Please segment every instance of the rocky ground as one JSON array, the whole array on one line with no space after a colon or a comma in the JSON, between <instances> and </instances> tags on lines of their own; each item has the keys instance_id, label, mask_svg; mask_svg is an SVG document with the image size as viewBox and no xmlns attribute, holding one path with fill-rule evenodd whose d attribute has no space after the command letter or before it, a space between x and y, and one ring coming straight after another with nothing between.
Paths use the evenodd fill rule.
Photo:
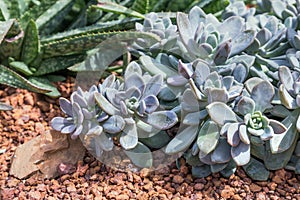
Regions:
<instances>
[{"instance_id":1,"label":"rocky ground","mask_svg":"<svg viewBox=\"0 0 300 200\"><path fill-rule=\"evenodd\" d=\"M15 110L0 113L0 199L50 199L149 199L247 199L291 199L300 200L300 175L296 175L291 172L284 170L280 170L270 173L269 181L261 182L253 181L240 169L233 175L229 178L224 178L218 174L215 174L206 178L193 178L189 167L182 162L181 168L179 170L174 163L169 167L151 173L147 170L143 170L139 173L116 171L106 167L87 153L84 160L78 162L76 167L70 174L66 174L54 179L43 179L37 174L33 175L26 179L21 180L9 175L12 158L16 149L18 146L43 133L44 130L50 129L49 122L54 116L61 115L57 101L47 97L29 92L25 90L2 87L0 90L0 101L11 104ZM68 98L73 86L71 78L67 81L59 84L58 87L64 97Z\"/></svg>"}]
</instances>

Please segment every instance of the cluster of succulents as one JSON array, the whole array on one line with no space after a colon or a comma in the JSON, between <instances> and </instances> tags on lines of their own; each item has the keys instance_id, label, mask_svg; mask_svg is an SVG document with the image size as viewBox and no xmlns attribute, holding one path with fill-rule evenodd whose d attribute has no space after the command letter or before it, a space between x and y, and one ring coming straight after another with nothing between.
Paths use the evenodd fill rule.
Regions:
<instances>
[{"instance_id":1,"label":"cluster of succulents","mask_svg":"<svg viewBox=\"0 0 300 200\"><path fill-rule=\"evenodd\" d=\"M143 139L155 135L163 140L158 133L171 129L177 124L178 128L176 135L172 135L160 146L167 155L183 154L188 164L192 165L193 176L202 177L218 172L227 177L234 173L237 167L241 166L250 177L257 180L267 180L269 171L284 168L300 173L300 91L299 15L299 1L276 1L262 0L254 7L249 8L241 1L232 1L218 18L212 14L207 14L199 7L193 7L188 14L177 12L176 23L166 16L161 17L154 13L145 16L145 21L136 25L137 31L157 34L160 38L147 47L143 47L143 38L137 38L133 45L127 49L138 58L128 65L120 82L111 76L103 82L101 87L93 86L87 94L76 91L71 97L71 102L62 99L61 105L68 107L61 109L67 114L66 118L54 118L52 124L54 129L79 135L83 142L88 138L93 138L93 143L88 143L88 149L109 151L111 149L102 147L100 135L106 134L104 141L110 138L110 142L104 143L114 145L112 141L115 136L121 147L125 150L135 149L134 153L145 152L145 148L151 151L155 145ZM88 66L83 66L82 71L89 69L90 65L98 65L92 55ZM141 157L129 155L134 164L141 163ZM96 128L92 125L86 125L87 129L77 130L85 123L94 123Z\"/></svg>"}]
</instances>

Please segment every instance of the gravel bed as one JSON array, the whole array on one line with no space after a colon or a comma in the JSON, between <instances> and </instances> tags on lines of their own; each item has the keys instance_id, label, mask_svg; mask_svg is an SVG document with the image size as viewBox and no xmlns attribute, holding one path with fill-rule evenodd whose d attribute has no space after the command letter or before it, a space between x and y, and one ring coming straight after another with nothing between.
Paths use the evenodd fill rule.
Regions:
<instances>
[{"instance_id":1,"label":"gravel bed","mask_svg":"<svg viewBox=\"0 0 300 200\"><path fill-rule=\"evenodd\" d=\"M270 176L268 181L260 182L253 181L246 175L242 169L238 169L236 173L228 178L224 178L220 175L216 174L203 178L193 178L191 174L191 170L185 163L183 159L180 160L181 164L181 168L177 169L175 163L158 171L150 172L145 169L138 173L117 171L106 167L87 153L84 159L78 163L76 167L70 174L66 174L54 179L42 179L37 173L22 181L8 174L14 152L18 146L43 133L44 130L50 129L49 122L54 116L60 115L58 101L41 95L32 93L25 90L6 87L2 87L0 91L0 101L11 104L15 110L0 113L0 199L30 199L34 200L43 199L51 200L60 199L159 199L171 199L175 200L186 199L233 199L237 200L242 199L287 199L300 200L300 175L296 175L289 171L281 170L271 172ZM64 97L68 99L73 87L73 79L69 79L65 82L58 84L58 87Z\"/></svg>"}]
</instances>

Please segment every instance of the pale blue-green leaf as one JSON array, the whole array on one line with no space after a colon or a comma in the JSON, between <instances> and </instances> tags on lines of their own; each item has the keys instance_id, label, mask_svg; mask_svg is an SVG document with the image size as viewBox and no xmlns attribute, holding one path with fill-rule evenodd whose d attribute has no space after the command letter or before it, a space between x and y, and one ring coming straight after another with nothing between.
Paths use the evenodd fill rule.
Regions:
<instances>
[{"instance_id":1,"label":"pale blue-green leaf","mask_svg":"<svg viewBox=\"0 0 300 200\"><path fill-rule=\"evenodd\" d=\"M207 94L208 98L208 103L216 102L220 102L227 103L229 99L229 97L228 93L225 88L208 88L208 96Z\"/></svg>"},{"instance_id":2,"label":"pale blue-green leaf","mask_svg":"<svg viewBox=\"0 0 300 200\"><path fill-rule=\"evenodd\" d=\"M133 149L138 143L138 136L136 124L127 124L124 129L120 137L120 143L122 147L126 150Z\"/></svg>"},{"instance_id":3,"label":"pale blue-green leaf","mask_svg":"<svg viewBox=\"0 0 300 200\"><path fill-rule=\"evenodd\" d=\"M232 43L231 41L231 46L230 57L232 56L240 53L248 47L254 40L256 32L253 30L249 30L242 32L234 38L233 39Z\"/></svg>"},{"instance_id":4,"label":"pale blue-green leaf","mask_svg":"<svg viewBox=\"0 0 300 200\"><path fill-rule=\"evenodd\" d=\"M114 134L121 132L124 128L125 126L125 122L122 117L118 115L113 115L115 116L112 116L102 124L102 126L105 132L109 133Z\"/></svg>"},{"instance_id":5,"label":"pale blue-green leaf","mask_svg":"<svg viewBox=\"0 0 300 200\"><path fill-rule=\"evenodd\" d=\"M253 180L260 181L266 181L269 177L270 172L268 171L264 165L264 164L257 160L253 158L251 158L249 162L245 165L244 164L243 168L249 177L250 176Z\"/></svg>"},{"instance_id":6,"label":"pale blue-green leaf","mask_svg":"<svg viewBox=\"0 0 300 200\"><path fill-rule=\"evenodd\" d=\"M233 17L228 18L219 25L217 29L218 29L219 33L224 34L223 39L223 41L226 41L230 39L234 39L236 37L241 33L244 28L244 23L242 18L237 16L233 16Z\"/></svg>"},{"instance_id":7,"label":"pale blue-green leaf","mask_svg":"<svg viewBox=\"0 0 300 200\"><path fill-rule=\"evenodd\" d=\"M158 75L153 76L146 84L142 98L147 97L145 96L152 95L157 96L160 91L163 84L163 78L160 74L156 74Z\"/></svg>"},{"instance_id":8,"label":"pale blue-green leaf","mask_svg":"<svg viewBox=\"0 0 300 200\"><path fill-rule=\"evenodd\" d=\"M176 71L170 67L162 64L155 60L149 56L144 55L140 57L139 60L141 62L142 66L143 69L153 75L160 74L164 79L170 77L178 75Z\"/></svg>"},{"instance_id":9,"label":"pale blue-green leaf","mask_svg":"<svg viewBox=\"0 0 300 200\"><path fill-rule=\"evenodd\" d=\"M255 102L255 109L259 111L264 112L266 108L267 109L272 107L272 105L270 104L275 94L275 92L272 84L268 81L263 81L252 88L251 97Z\"/></svg>"},{"instance_id":10,"label":"pale blue-green leaf","mask_svg":"<svg viewBox=\"0 0 300 200\"><path fill-rule=\"evenodd\" d=\"M274 134L281 134L286 132L287 131L287 127L286 129L285 125L278 121L273 119L269 119L269 124L272 128L274 132Z\"/></svg>"},{"instance_id":11,"label":"pale blue-green leaf","mask_svg":"<svg viewBox=\"0 0 300 200\"><path fill-rule=\"evenodd\" d=\"M246 79L248 75L249 70L248 67L243 64L239 63L234 69L232 75L233 75L235 80L240 83L243 83Z\"/></svg>"},{"instance_id":12,"label":"pale blue-green leaf","mask_svg":"<svg viewBox=\"0 0 300 200\"><path fill-rule=\"evenodd\" d=\"M182 76L180 75L176 75L178 76L172 76L167 78L167 83L172 86L183 86L187 84L188 82L188 80Z\"/></svg>"},{"instance_id":13,"label":"pale blue-green leaf","mask_svg":"<svg viewBox=\"0 0 300 200\"><path fill-rule=\"evenodd\" d=\"M250 113L250 114L254 112L255 108L255 102L250 98L246 96L243 96L239 101L236 106L236 112L240 113L241 115L245 115L249 113Z\"/></svg>"},{"instance_id":14,"label":"pale blue-green leaf","mask_svg":"<svg viewBox=\"0 0 300 200\"><path fill-rule=\"evenodd\" d=\"M266 126L268 127L264 128L264 132L261 136L260 134L260 138L264 141L269 140L274 136L274 132L271 126Z\"/></svg>"},{"instance_id":15,"label":"pale blue-green leaf","mask_svg":"<svg viewBox=\"0 0 300 200\"><path fill-rule=\"evenodd\" d=\"M138 142L136 146L133 149L127 150L124 151L133 163L135 165L138 167L144 168L148 168L152 167L153 161L151 150L141 142Z\"/></svg>"},{"instance_id":16,"label":"pale blue-green leaf","mask_svg":"<svg viewBox=\"0 0 300 200\"><path fill-rule=\"evenodd\" d=\"M247 129L249 133L255 136L262 136L260 135L264 134L264 129L254 129L250 127L247 128Z\"/></svg>"},{"instance_id":17,"label":"pale blue-green leaf","mask_svg":"<svg viewBox=\"0 0 300 200\"><path fill-rule=\"evenodd\" d=\"M228 163L218 163L216 164L210 165L211 169L212 174L213 173L217 173L226 168L227 164Z\"/></svg>"},{"instance_id":18,"label":"pale blue-green leaf","mask_svg":"<svg viewBox=\"0 0 300 200\"><path fill-rule=\"evenodd\" d=\"M262 79L257 77L253 77L249 79L245 82L245 86L248 92L251 93L254 87L258 84L264 80Z\"/></svg>"},{"instance_id":19,"label":"pale blue-green leaf","mask_svg":"<svg viewBox=\"0 0 300 200\"><path fill-rule=\"evenodd\" d=\"M279 78L281 82L284 86L287 91L290 92L294 90L294 86L293 88L294 82L293 77L291 72L289 68L285 66L281 66L279 69L279 73L278 71Z\"/></svg>"},{"instance_id":20,"label":"pale blue-green leaf","mask_svg":"<svg viewBox=\"0 0 300 200\"><path fill-rule=\"evenodd\" d=\"M172 138L164 131L161 131L156 134L150 137L144 138L140 138L139 136L139 141L151 148L158 149L160 149L164 147L169 143Z\"/></svg>"},{"instance_id":21,"label":"pale blue-green leaf","mask_svg":"<svg viewBox=\"0 0 300 200\"><path fill-rule=\"evenodd\" d=\"M200 111L188 113L184 118L182 123L188 125L199 125L204 118L208 115L207 111L205 109Z\"/></svg>"},{"instance_id":22,"label":"pale blue-green leaf","mask_svg":"<svg viewBox=\"0 0 300 200\"><path fill-rule=\"evenodd\" d=\"M233 159L237 165L238 166L242 166L247 164L250 160L250 145L246 144L242 142L240 142L238 146L234 147L231 148L231 154Z\"/></svg>"},{"instance_id":23,"label":"pale blue-green leaf","mask_svg":"<svg viewBox=\"0 0 300 200\"><path fill-rule=\"evenodd\" d=\"M199 148L202 153L206 155L212 152L216 147L219 141L219 137L220 137L218 125L215 122L211 121L206 121L201 128L198 135L197 142Z\"/></svg>"},{"instance_id":24,"label":"pale blue-green leaf","mask_svg":"<svg viewBox=\"0 0 300 200\"><path fill-rule=\"evenodd\" d=\"M72 110L72 106L70 102L70 101L63 97L62 97L58 99L60 100L59 101L60 107L63 112L69 116L72 116L73 115Z\"/></svg>"},{"instance_id":25,"label":"pale blue-green leaf","mask_svg":"<svg viewBox=\"0 0 300 200\"><path fill-rule=\"evenodd\" d=\"M215 149L212 153L211 158L212 162L217 163L226 163L230 161L231 157L231 148L228 144L226 140L226 139L221 138L220 137L219 142Z\"/></svg>"},{"instance_id":26,"label":"pale blue-green leaf","mask_svg":"<svg viewBox=\"0 0 300 200\"><path fill-rule=\"evenodd\" d=\"M232 147L236 147L240 142L239 132L239 128L240 124L238 123L231 123L229 127L228 126L227 135L227 141Z\"/></svg>"},{"instance_id":27,"label":"pale blue-green leaf","mask_svg":"<svg viewBox=\"0 0 300 200\"><path fill-rule=\"evenodd\" d=\"M159 106L159 102L156 96L152 95L150 95L146 97L142 100L145 102L145 111L148 113L153 113Z\"/></svg>"},{"instance_id":28,"label":"pale blue-green leaf","mask_svg":"<svg viewBox=\"0 0 300 200\"><path fill-rule=\"evenodd\" d=\"M197 178L202 178L206 177L211 174L211 170L209 165L204 165L200 166L193 166L192 169L192 175Z\"/></svg>"},{"instance_id":29,"label":"pale blue-green leaf","mask_svg":"<svg viewBox=\"0 0 300 200\"><path fill-rule=\"evenodd\" d=\"M281 85L280 85L278 93L279 93L280 101L281 99L282 104L288 108L289 109L293 109L297 108L297 104L295 98L294 98L290 95L286 89L283 84Z\"/></svg>"},{"instance_id":30,"label":"pale blue-green leaf","mask_svg":"<svg viewBox=\"0 0 300 200\"><path fill-rule=\"evenodd\" d=\"M177 134L170 142L167 146L165 150L167 154L173 154L185 151L195 139L198 133L198 126L188 126L182 130L179 130Z\"/></svg>"},{"instance_id":31,"label":"pale blue-green leaf","mask_svg":"<svg viewBox=\"0 0 300 200\"><path fill-rule=\"evenodd\" d=\"M175 125L178 121L178 119L176 113L171 111L158 111L152 113L147 116L146 122L151 125L158 129L163 130L169 129L170 128Z\"/></svg>"},{"instance_id":32,"label":"pale blue-green leaf","mask_svg":"<svg viewBox=\"0 0 300 200\"><path fill-rule=\"evenodd\" d=\"M250 143L249 137L247 133L247 129L246 125L242 124L241 126L240 124L239 131L239 137L242 142L249 145Z\"/></svg>"},{"instance_id":33,"label":"pale blue-green leaf","mask_svg":"<svg viewBox=\"0 0 300 200\"><path fill-rule=\"evenodd\" d=\"M228 178L233 174L234 174L237 168L236 169L236 165L234 161L233 160L229 160L231 161L227 164L226 168L221 171L220 172L221 175L227 178Z\"/></svg>"},{"instance_id":34,"label":"pale blue-green leaf","mask_svg":"<svg viewBox=\"0 0 300 200\"><path fill-rule=\"evenodd\" d=\"M121 114L119 110L112 105L101 93L95 93L94 96L97 103L103 111L110 115L119 115Z\"/></svg>"},{"instance_id":35,"label":"pale blue-green leaf","mask_svg":"<svg viewBox=\"0 0 300 200\"><path fill-rule=\"evenodd\" d=\"M143 91L144 87L145 87L145 83L142 78L141 76L136 73L132 73L134 74L129 75L127 79L125 79L124 86L125 84L125 89L129 89L133 87L137 88L141 91Z\"/></svg>"},{"instance_id":36,"label":"pale blue-green leaf","mask_svg":"<svg viewBox=\"0 0 300 200\"><path fill-rule=\"evenodd\" d=\"M236 122L237 120L235 113L233 112L231 108L224 103L220 102L214 102L210 104L209 104L206 108L212 120L218 124L219 126L223 126L225 123L230 122Z\"/></svg>"}]
</instances>

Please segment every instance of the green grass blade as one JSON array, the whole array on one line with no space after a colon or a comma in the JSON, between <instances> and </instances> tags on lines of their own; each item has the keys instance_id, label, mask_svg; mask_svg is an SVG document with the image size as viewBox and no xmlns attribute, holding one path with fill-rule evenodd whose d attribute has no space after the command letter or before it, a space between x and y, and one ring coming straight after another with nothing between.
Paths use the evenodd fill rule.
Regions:
<instances>
[{"instance_id":1,"label":"green grass blade","mask_svg":"<svg viewBox=\"0 0 300 200\"><path fill-rule=\"evenodd\" d=\"M111 2L105 2L101 1L97 4L99 5L91 6L93 7L102 10L106 12L110 12L118 14L124 14L124 15L133 17L142 18L142 19L145 18L143 14L140 13L130 9L124 6L122 6L118 4Z\"/></svg>"}]
</instances>

